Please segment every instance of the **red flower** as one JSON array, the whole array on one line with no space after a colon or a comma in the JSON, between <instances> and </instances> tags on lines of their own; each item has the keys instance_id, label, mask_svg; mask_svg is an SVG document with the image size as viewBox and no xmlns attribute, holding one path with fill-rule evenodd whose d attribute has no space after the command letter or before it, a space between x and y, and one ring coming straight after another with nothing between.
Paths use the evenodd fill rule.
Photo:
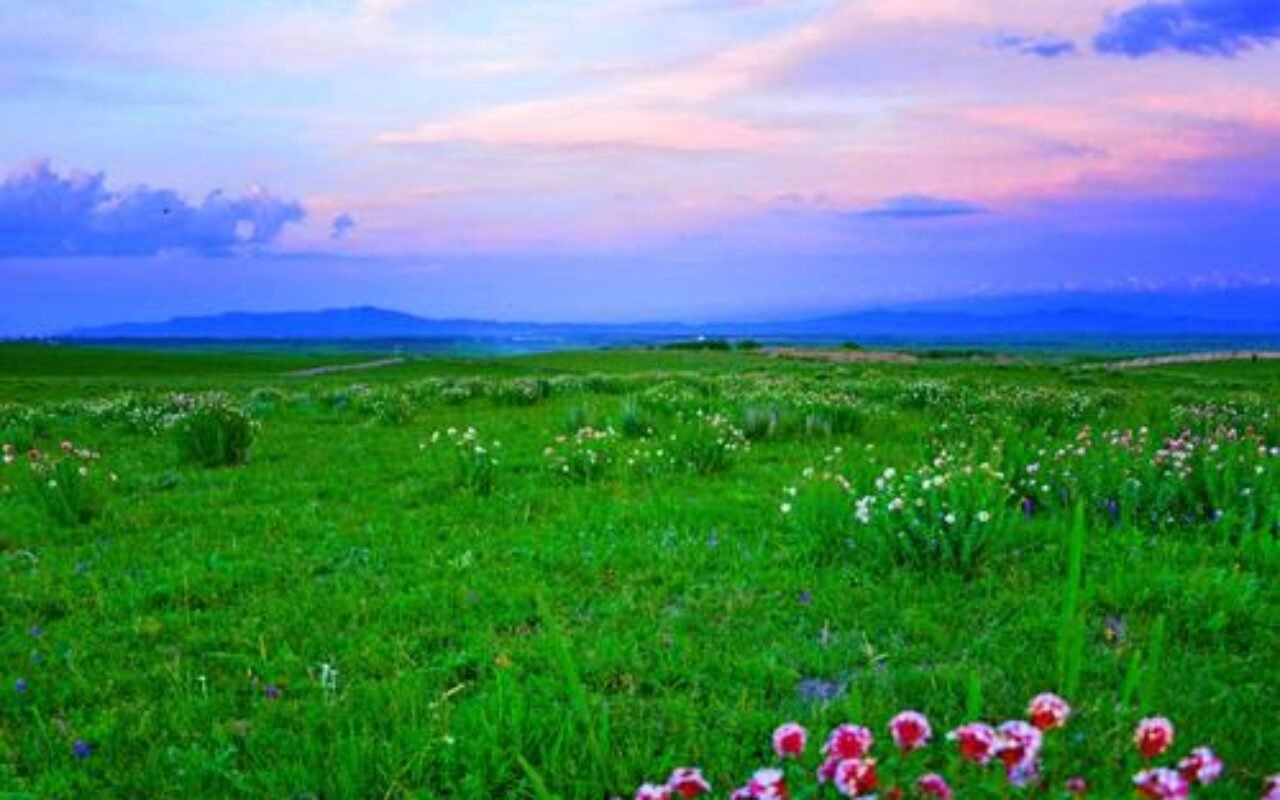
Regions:
<instances>
[{"instance_id":1,"label":"red flower","mask_svg":"<svg viewBox=\"0 0 1280 800\"><path fill-rule=\"evenodd\" d=\"M1194 781L1206 786L1217 780L1221 775L1223 768L1223 762L1208 747L1200 747L1195 749L1185 758L1178 763L1178 770L1187 781Z\"/></svg>"},{"instance_id":2,"label":"red flower","mask_svg":"<svg viewBox=\"0 0 1280 800\"><path fill-rule=\"evenodd\" d=\"M1146 797L1158 800L1180 800L1187 797L1189 792L1189 784L1177 771L1165 768L1140 771L1134 778L1134 783L1139 793Z\"/></svg>"},{"instance_id":3,"label":"red flower","mask_svg":"<svg viewBox=\"0 0 1280 800\"><path fill-rule=\"evenodd\" d=\"M962 726L948 734L948 738L959 743L961 757L968 761L982 765L986 765L996 753L999 742L996 731L988 725L981 723L971 723Z\"/></svg>"},{"instance_id":4,"label":"red flower","mask_svg":"<svg viewBox=\"0 0 1280 800\"><path fill-rule=\"evenodd\" d=\"M1160 717L1141 719L1135 731L1135 742L1143 757L1149 759L1154 758L1164 753L1172 743L1174 739L1174 729L1172 723L1166 718Z\"/></svg>"},{"instance_id":5,"label":"red flower","mask_svg":"<svg viewBox=\"0 0 1280 800\"><path fill-rule=\"evenodd\" d=\"M845 723L840 725L831 731L824 745L823 750L824 755L839 760L863 757L869 752L874 742L874 736L869 728Z\"/></svg>"},{"instance_id":6,"label":"red flower","mask_svg":"<svg viewBox=\"0 0 1280 800\"><path fill-rule=\"evenodd\" d=\"M1043 741L1043 735L1039 729L1021 720L1013 720L1001 724L997 731L998 738L997 753L1005 765L1007 778L1011 784L1021 787L1027 785L1038 777L1039 767L1039 756Z\"/></svg>"},{"instance_id":7,"label":"red flower","mask_svg":"<svg viewBox=\"0 0 1280 800\"><path fill-rule=\"evenodd\" d=\"M845 759L838 764L834 780L836 788L843 794L849 797L856 797L874 791L878 784L878 776L876 770L876 760L872 758L864 759Z\"/></svg>"},{"instance_id":8,"label":"red flower","mask_svg":"<svg viewBox=\"0 0 1280 800\"><path fill-rule=\"evenodd\" d=\"M1042 731L1046 731L1064 726L1072 711L1068 703L1059 696L1052 693L1042 693L1033 698L1030 702L1028 714L1031 723Z\"/></svg>"},{"instance_id":9,"label":"red flower","mask_svg":"<svg viewBox=\"0 0 1280 800\"><path fill-rule=\"evenodd\" d=\"M924 746L931 738L932 732L929 722L924 715L914 711L903 711L890 721L890 730L895 743L906 753Z\"/></svg>"},{"instance_id":10,"label":"red flower","mask_svg":"<svg viewBox=\"0 0 1280 800\"><path fill-rule=\"evenodd\" d=\"M772 737L773 749L780 758L797 757L803 753L807 744L807 731L797 723L789 722L777 728L774 732Z\"/></svg>"},{"instance_id":11,"label":"red flower","mask_svg":"<svg viewBox=\"0 0 1280 800\"><path fill-rule=\"evenodd\" d=\"M930 773L920 777L917 783L917 789L922 796L939 800L951 800L953 793L951 788L941 775L934 773Z\"/></svg>"},{"instance_id":12,"label":"red flower","mask_svg":"<svg viewBox=\"0 0 1280 800\"><path fill-rule=\"evenodd\" d=\"M667 782L667 787L678 796L682 798L694 798L711 792L711 786L705 779L700 770L696 768L682 767L673 771Z\"/></svg>"}]
</instances>

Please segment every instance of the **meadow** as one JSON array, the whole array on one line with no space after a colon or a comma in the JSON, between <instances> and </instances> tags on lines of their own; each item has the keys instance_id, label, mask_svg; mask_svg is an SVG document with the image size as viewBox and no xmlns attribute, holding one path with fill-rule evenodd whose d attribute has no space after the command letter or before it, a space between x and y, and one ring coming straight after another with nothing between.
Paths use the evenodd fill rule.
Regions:
<instances>
[{"instance_id":1,"label":"meadow","mask_svg":"<svg viewBox=\"0 0 1280 800\"><path fill-rule=\"evenodd\" d=\"M927 359L915 364L832 364L778 360L756 352L616 351L483 359L416 358L376 371L292 378L286 372L361 357L357 354L182 354L0 345L0 723L0 798L603 798L695 794L701 782L663 784L675 769L693 766L721 798L758 776L739 797L946 796L920 777L937 772L960 797L1132 797L1140 769L1172 768L1197 745L1211 747L1226 768L1192 797L1257 798L1280 765L1277 664L1280 643L1280 362L1237 362L1109 372L1080 359L1003 362ZM971 764L945 734L971 722L1037 719L1027 701L1046 691L1063 696L1072 713L1045 726L1027 775ZM867 726L877 739L878 789L855 776L818 784L819 740L840 722ZM907 709L926 714L933 734L926 747L896 746L888 722ZM1142 719L1172 719L1174 744L1144 756L1133 737ZM770 739L788 721L804 727L808 737Z\"/></svg>"}]
</instances>

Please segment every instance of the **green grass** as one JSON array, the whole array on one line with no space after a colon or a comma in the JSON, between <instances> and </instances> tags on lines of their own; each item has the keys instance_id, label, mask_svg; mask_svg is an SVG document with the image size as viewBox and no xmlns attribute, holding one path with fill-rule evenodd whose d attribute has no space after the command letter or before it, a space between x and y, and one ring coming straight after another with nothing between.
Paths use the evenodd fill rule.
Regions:
<instances>
[{"instance_id":1,"label":"green grass","mask_svg":"<svg viewBox=\"0 0 1280 800\"><path fill-rule=\"evenodd\" d=\"M1179 432L1193 405L1218 404L1194 418L1199 429L1252 424L1276 447L1280 373L1270 364L1213 365L1111 375L1052 365L838 366L781 362L753 354L672 351L556 354L482 361L416 359L395 368L306 379L284 378L291 369L345 360L322 354L179 354L0 347L0 428L23 424L46 450L65 438L101 454L97 467L118 475L105 510L85 524L63 525L23 488L21 459L0 475L0 597L0 797L595 798L625 794L685 763L703 766L720 796L770 759L768 733L792 718L817 731L855 716L887 742L886 720L904 707L929 713L939 737L979 709L993 721L1020 716L1034 693L1071 688L1077 714L1063 742L1104 796L1128 796L1129 735L1140 714L1162 712L1179 726L1176 752L1210 743L1228 763L1228 777L1204 796L1257 797L1263 776L1280 768L1274 721L1280 604L1274 510L1280 506L1279 460L1262 479L1233 468L1198 491L1228 512L1220 521L1111 514L1100 504L1129 462L1090 455L1065 504L1046 494L1032 519L1021 515L1018 499L957 490L947 501L969 528L977 510L1002 511L997 529L958 557L930 558L931 524L911 553L892 545L880 523L853 520L853 503L888 466L910 475L946 448L958 464L1000 457L1013 475L1042 443L1072 441L1083 424L1096 431L1150 425L1154 437ZM184 465L170 426L128 423L93 404L130 392L136 405L166 411L168 391L225 391L261 422L247 466L215 469ZM700 470L692 460L645 469L627 462L637 448L704 453L693 413L702 407L735 423L763 397L791 423L725 455L725 468ZM543 453L574 418L618 428L609 465L586 481L559 478ZM436 431L471 426L501 445L490 491L471 491L454 460L419 448ZM802 424L804 409L852 394L863 416L857 432L813 433ZM653 439L622 435L623 409L642 407L657 430ZM548 380L546 397L512 403L509 380L520 375ZM855 493L819 491L834 450ZM844 687L830 704L805 698L799 687L812 678ZM1143 508L1193 508L1152 490L1132 502ZM945 768L951 750L935 744L920 762ZM94 748L87 760L72 755L77 739Z\"/></svg>"}]
</instances>

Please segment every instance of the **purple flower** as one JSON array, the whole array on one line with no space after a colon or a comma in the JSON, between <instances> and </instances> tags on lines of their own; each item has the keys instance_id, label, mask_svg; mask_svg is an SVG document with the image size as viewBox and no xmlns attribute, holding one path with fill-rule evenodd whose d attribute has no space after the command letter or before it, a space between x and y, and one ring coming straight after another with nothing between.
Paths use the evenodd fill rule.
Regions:
<instances>
[{"instance_id":1,"label":"purple flower","mask_svg":"<svg viewBox=\"0 0 1280 800\"><path fill-rule=\"evenodd\" d=\"M92 748L85 740L77 740L73 745L73 753L78 760L86 760L92 753Z\"/></svg>"},{"instance_id":2,"label":"purple flower","mask_svg":"<svg viewBox=\"0 0 1280 800\"><path fill-rule=\"evenodd\" d=\"M799 598L799 602L804 605L809 605L812 601L812 596L810 591L805 590L800 593Z\"/></svg>"},{"instance_id":3,"label":"purple flower","mask_svg":"<svg viewBox=\"0 0 1280 800\"><path fill-rule=\"evenodd\" d=\"M34 638L41 638L44 634L42 627L38 625L35 625L30 628L29 634Z\"/></svg>"},{"instance_id":4,"label":"purple flower","mask_svg":"<svg viewBox=\"0 0 1280 800\"><path fill-rule=\"evenodd\" d=\"M280 698L281 691L277 685L273 683L266 685L264 692L265 698L269 701L274 701Z\"/></svg>"},{"instance_id":5,"label":"purple flower","mask_svg":"<svg viewBox=\"0 0 1280 800\"><path fill-rule=\"evenodd\" d=\"M15 691L19 694L25 694L29 688L26 680L20 678L15 682L14 687Z\"/></svg>"},{"instance_id":6,"label":"purple flower","mask_svg":"<svg viewBox=\"0 0 1280 800\"><path fill-rule=\"evenodd\" d=\"M1022 511L1025 517L1030 518L1035 514L1035 501L1030 497L1024 497L1021 504Z\"/></svg>"},{"instance_id":7,"label":"purple flower","mask_svg":"<svg viewBox=\"0 0 1280 800\"><path fill-rule=\"evenodd\" d=\"M1113 498L1108 498L1106 501L1106 510L1114 522L1119 519L1119 506L1117 501Z\"/></svg>"}]
</instances>

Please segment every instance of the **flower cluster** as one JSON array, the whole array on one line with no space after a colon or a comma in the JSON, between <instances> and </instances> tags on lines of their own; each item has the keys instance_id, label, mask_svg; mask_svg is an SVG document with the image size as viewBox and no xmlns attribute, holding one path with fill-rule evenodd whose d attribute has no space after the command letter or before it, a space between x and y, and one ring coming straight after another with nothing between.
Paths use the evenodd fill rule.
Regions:
<instances>
[{"instance_id":1,"label":"flower cluster","mask_svg":"<svg viewBox=\"0 0 1280 800\"><path fill-rule=\"evenodd\" d=\"M56 449L44 450L33 447L20 459L15 447L7 443L0 445L0 454L6 467L14 468L25 461L28 468L26 482L19 482L19 487L25 487L31 500L61 524L71 525L87 523L100 515L106 504L110 486L117 481L117 475L98 468L99 454L91 449L77 446L70 441L63 440Z\"/></svg>"},{"instance_id":2,"label":"flower cluster","mask_svg":"<svg viewBox=\"0 0 1280 800\"><path fill-rule=\"evenodd\" d=\"M485 440L474 427L469 426L462 429L455 427L434 431L428 442L420 443L420 449L431 453L438 459L445 461L452 470L455 486L478 495L489 495L495 486L497 472L500 464L501 442L497 440Z\"/></svg>"},{"instance_id":3,"label":"flower cluster","mask_svg":"<svg viewBox=\"0 0 1280 800\"><path fill-rule=\"evenodd\" d=\"M909 793L932 800L951 800L958 794L945 774L924 768L928 757L915 755L933 742L933 726L923 713L907 710L896 715L886 726L895 749L881 758L872 755L876 740L870 728L850 723L839 724L824 739L814 773L804 764L811 736L799 722L787 722L774 730L770 743L777 763L756 770L747 782L729 794L730 800L789 800L793 797L813 797L816 791L804 787L812 773L818 787L828 786L847 798L871 798L881 791L885 797L900 798ZM1048 787L1043 759L1047 737L1066 726L1073 714L1071 706L1057 694L1043 693L1032 698L1027 707L1027 719L1011 719L996 725L974 721L951 730L945 738L954 745L961 762L981 767L1000 766L1010 787ZM1174 740L1173 726L1166 718L1154 717L1139 721L1134 733L1135 749L1149 764L1132 778L1132 785L1141 797L1162 800L1186 798L1193 786L1208 786L1219 779L1224 769L1222 761L1206 746L1193 749L1173 767L1156 766L1150 761L1168 752ZM708 794L712 789L697 768L678 768L665 784L643 784L634 795L636 800L671 800ZM1091 792L1090 783L1076 774L1060 784L1067 795L1079 798ZM1268 779L1262 800L1280 800L1280 775ZM982 774L959 774L960 782L975 788L989 785Z\"/></svg>"},{"instance_id":4,"label":"flower cluster","mask_svg":"<svg viewBox=\"0 0 1280 800\"><path fill-rule=\"evenodd\" d=\"M618 438L614 428L596 428L588 426L580 428L572 435L558 435L553 442L544 449L543 454L551 471L555 474L570 480L580 482L590 482L603 476L614 463L614 447Z\"/></svg>"}]
</instances>

